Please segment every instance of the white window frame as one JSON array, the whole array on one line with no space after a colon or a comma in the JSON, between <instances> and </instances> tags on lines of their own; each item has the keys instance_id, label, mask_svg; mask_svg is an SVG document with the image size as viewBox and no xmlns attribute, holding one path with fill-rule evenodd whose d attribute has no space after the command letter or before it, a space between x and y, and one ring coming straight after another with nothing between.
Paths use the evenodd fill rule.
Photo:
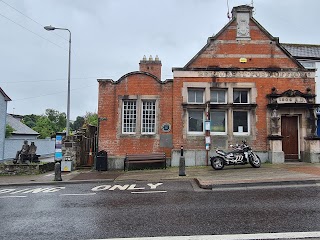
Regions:
<instances>
[{"instance_id":1,"label":"white window frame","mask_svg":"<svg viewBox=\"0 0 320 240\"><path fill-rule=\"evenodd\" d=\"M204 100L205 90L201 88L188 88L187 91L187 102L193 104L203 104L204 102ZM196 95L195 93L195 97L194 101L189 101L189 92L191 92L192 91L197 92L201 92L202 96L202 100L201 102L197 102L196 99Z\"/></svg>"},{"instance_id":2,"label":"white window frame","mask_svg":"<svg viewBox=\"0 0 320 240\"><path fill-rule=\"evenodd\" d=\"M156 119L157 114L156 113L156 100L143 99L141 102L141 134L146 135L152 135L156 133L156 128L157 124ZM153 115L153 117L154 123L144 123L145 118L144 113L145 110L150 111L154 111L151 115L149 111L148 116ZM144 124L148 125L153 124L153 130L155 131L149 132L143 131L144 125ZM145 103L153 103L152 108L153 106L154 110L150 109L145 109ZM148 128L147 126L146 128Z\"/></svg>"},{"instance_id":3,"label":"white window frame","mask_svg":"<svg viewBox=\"0 0 320 240\"><path fill-rule=\"evenodd\" d=\"M203 110L194 109L190 109L188 110L187 119L187 131L189 135L204 135L204 128L205 120L204 122L205 118L205 111ZM197 112L202 112L202 131L189 131L189 117L190 111Z\"/></svg>"},{"instance_id":4,"label":"white window frame","mask_svg":"<svg viewBox=\"0 0 320 240\"><path fill-rule=\"evenodd\" d=\"M226 104L227 102L227 90L223 89L211 89L210 92L210 103L215 104ZM218 101L216 102L212 101L211 95L213 91L220 92L224 92L224 102L220 102ZM218 97L217 99L219 99Z\"/></svg>"},{"instance_id":5,"label":"white window frame","mask_svg":"<svg viewBox=\"0 0 320 240\"><path fill-rule=\"evenodd\" d=\"M138 107L137 100L130 100L124 99L126 100L122 100L122 117L121 121L122 127L122 134L136 134L137 126L137 120L138 113L137 115ZM128 115L125 115L125 106L127 104L124 104L129 102L134 102L135 104L135 112L134 114L128 113ZM131 126L125 126L125 116L129 116L128 119L135 119L135 124L134 131L125 131L124 132L125 128L132 129L134 128ZM126 109L126 110L130 110L128 109ZM134 118L131 117L134 116ZM127 123L128 125L130 124L128 123Z\"/></svg>"},{"instance_id":6,"label":"white window frame","mask_svg":"<svg viewBox=\"0 0 320 240\"><path fill-rule=\"evenodd\" d=\"M236 104L249 104L250 102L250 97L249 90L247 89L234 89L233 92L233 103ZM239 103L234 101L235 99L234 100L235 94L235 92L246 92L247 94L247 102L241 102L241 94L240 97L240 101Z\"/></svg>"},{"instance_id":7,"label":"white window frame","mask_svg":"<svg viewBox=\"0 0 320 240\"><path fill-rule=\"evenodd\" d=\"M228 121L228 117L227 119L228 113L227 115L227 110L221 109L222 110L218 109L212 109L210 112L210 129L211 127L211 121L214 121L214 119L212 119L212 117L211 113L214 112L224 112L225 116L225 131L223 132L215 132L211 131L211 128L210 131L210 135L227 135L228 129L227 130L228 123L227 125Z\"/></svg>"},{"instance_id":8,"label":"white window frame","mask_svg":"<svg viewBox=\"0 0 320 240\"><path fill-rule=\"evenodd\" d=\"M250 111L240 110L236 110L235 108L232 112L232 129L233 135L237 135L242 136L250 135ZM238 132L234 132L234 112L246 112L247 114L247 124L248 132L244 132L240 133Z\"/></svg>"}]
</instances>

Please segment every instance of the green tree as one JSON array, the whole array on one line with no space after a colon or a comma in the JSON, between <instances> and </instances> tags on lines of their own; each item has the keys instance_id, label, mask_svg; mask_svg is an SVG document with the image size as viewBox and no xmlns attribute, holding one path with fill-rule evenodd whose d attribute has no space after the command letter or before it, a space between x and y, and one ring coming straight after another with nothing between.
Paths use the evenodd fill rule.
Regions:
<instances>
[{"instance_id":1,"label":"green tree","mask_svg":"<svg viewBox=\"0 0 320 240\"><path fill-rule=\"evenodd\" d=\"M74 130L78 130L82 128L85 122L85 121L84 117L78 116L77 116L76 120L71 124L70 125L73 131Z\"/></svg>"},{"instance_id":2,"label":"green tree","mask_svg":"<svg viewBox=\"0 0 320 240\"><path fill-rule=\"evenodd\" d=\"M64 130L66 126L66 115L63 111L63 113L60 113L59 111L52 109L46 109L45 112L45 116L49 119L52 124L53 122L53 127L55 132L60 132Z\"/></svg>"},{"instance_id":3,"label":"green tree","mask_svg":"<svg viewBox=\"0 0 320 240\"><path fill-rule=\"evenodd\" d=\"M62 132L66 127L66 114L53 109L46 109L44 114L42 115L37 115L33 114L24 116L22 122L40 134L39 138L46 138L51 136L57 132Z\"/></svg>"},{"instance_id":4,"label":"green tree","mask_svg":"<svg viewBox=\"0 0 320 240\"><path fill-rule=\"evenodd\" d=\"M85 119L85 123L88 124L96 126L98 126L98 115L97 113L87 112L84 118Z\"/></svg>"},{"instance_id":5,"label":"green tree","mask_svg":"<svg viewBox=\"0 0 320 240\"><path fill-rule=\"evenodd\" d=\"M6 127L5 138L6 138L12 135L12 132L16 130L15 129L11 127L11 126L7 124Z\"/></svg>"},{"instance_id":6,"label":"green tree","mask_svg":"<svg viewBox=\"0 0 320 240\"><path fill-rule=\"evenodd\" d=\"M40 116L40 117L36 123L36 126L32 129L36 131L40 134L39 138L43 139L49 137L55 133L56 132L55 129L54 123L50 121L50 119L46 116L42 115L44 116Z\"/></svg>"},{"instance_id":7,"label":"green tree","mask_svg":"<svg viewBox=\"0 0 320 240\"><path fill-rule=\"evenodd\" d=\"M22 123L23 123L29 127L32 128L36 126L36 123L40 117L39 115L31 114L32 115L27 115L23 116Z\"/></svg>"}]
</instances>

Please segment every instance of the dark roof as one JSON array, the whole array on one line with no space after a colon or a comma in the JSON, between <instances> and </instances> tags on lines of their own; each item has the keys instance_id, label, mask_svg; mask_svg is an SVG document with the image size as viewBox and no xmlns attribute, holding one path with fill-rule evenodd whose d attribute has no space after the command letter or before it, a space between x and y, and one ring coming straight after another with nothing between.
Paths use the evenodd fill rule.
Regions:
<instances>
[{"instance_id":1,"label":"dark roof","mask_svg":"<svg viewBox=\"0 0 320 240\"><path fill-rule=\"evenodd\" d=\"M11 101L11 100L2 89L0 86L0 92L4 97L5 101Z\"/></svg>"},{"instance_id":2,"label":"dark roof","mask_svg":"<svg viewBox=\"0 0 320 240\"><path fill-rule=\"evenodd\" d=\"M30 128L21 122L20 123L20 119L18 119L13 116L9 114L7 114L6 121L6 123L14 129L15 130L11 133L14 134L32 135L39 135L39 133Z\"/></svg>"},{"instance_id":3,"label":"dark roof","mask_svg":"<svg viewBox=\"0 0 320 240\"><path fill-rule=\"evenodd\" d=\"M302 44L283 43L280 44L292 55L297 58L307 58L320 59L320 45Z\"/></svg>"}]
</instances>

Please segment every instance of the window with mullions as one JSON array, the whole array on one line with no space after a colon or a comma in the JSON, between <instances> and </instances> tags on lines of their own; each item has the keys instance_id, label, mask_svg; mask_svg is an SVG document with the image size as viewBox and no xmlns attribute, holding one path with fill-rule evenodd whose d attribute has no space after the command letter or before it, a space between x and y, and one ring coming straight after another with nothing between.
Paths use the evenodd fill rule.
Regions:
<instances>
[{"instance_id":1,"label":"window with mullions","mask_svg":"<svg viewBox=\"0 0 320 240\"><path fill-rule=\"evenodd\" d=\"M128 134L137 132L136 131L137 111L136 101L134 100L124 100L123 103L122 122L122 133L128 133Z\"/></svg>"},{"instance_id":2,"label":"window with mullions","mask_svg":"<svg viewBox=\"0 0 320 240\"><path fill-rule=\"evenodd\" d=\"M188 132L195 133L199 132L203 133L203 111L191 110L189 110L188 113Z\"/></svg>"},{"instance_id":3,"label":"window with mullions","mask_svg":"<svg viewBox=\"0 0 320 240\"><path fill-rule=\"evenodd\" d=\"M210 102L213 103L226 103L226 91L224 90L211 90L210 97Z\"/></svg>"},{"instance_id":4,"label":"window with mullions","mask_svg":"<svg viewBox=\"0 0 320 240\"><path fill-rule=\"evenodd\" d=\"M188 89L188 103L204 103L203 94L204 94L204 90L202 89Z\"/></svg>"},{"instance_id":5,"label":"window with mullions","mask_svg":"<svg viewBox=\"0 0 320 240\"><path fill-rule=\"evenodd\" d=\"M246 111L233 111L233 132L236 134L245 134L249 133L249 129L248 112Z\"/></svg>"},{"instance_id":6,"label":"window with mullions","mask_svg":"<svg viewBox=\"0 0 320 240\"><path fill-rule=\"evenodd\" d=\"M210 115L210 129L211 133L216 134L225 134L226 132L226 111L216 110L211 110Z\"/></svg>"},{"instance_id":7,"label":"window with mullions","mask_svg":"<svg viewBox=\"0 0 320 240\"><path fill-rule=\"evenodd\" d=\"M143 101L142 104L142 126L141 133L144 134L153 134L155 133L156 117L156 106L155 101Z\"/></svg>"},{"instance_id":8,"label":"window with mullions","mask_svg":"<svg viewBox=\"0 0 320 240\"><path fill-rule=\"evenodd\" d=\"M249 103L248 93L250 93L246 90L234 90L233 95L233 102L236 103Z\"/></svg>"}]
</instances>

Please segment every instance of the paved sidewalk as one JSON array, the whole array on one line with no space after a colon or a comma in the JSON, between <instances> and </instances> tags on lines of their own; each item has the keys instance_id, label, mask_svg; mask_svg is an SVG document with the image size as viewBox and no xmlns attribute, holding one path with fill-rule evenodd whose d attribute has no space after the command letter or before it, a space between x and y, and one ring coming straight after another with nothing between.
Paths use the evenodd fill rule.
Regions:
<instances>
[{"instance_id":1,"label":"paved sidewalk","mask_svg":"<svg viewBox=\"0 0 320 240\"><path fill-rule=\"evenodd\" d=\"M320 184L320 163L315 164L296 162L297 163L275 164L262 164L261 168L256 169L248 165L230 166L226 167L222 170L215 170L210 166L206 166L186 167L186 176L179 176L179 168L175 167L165 169L124 171L103 171L99 172L94 170L77 170L70 172L62 172L62 183L73 183L96 182L113 181L117 182L126 181L147 181L151 182L171 180L179 181L180 180L191 180L195 179L199 186L206 189L225 187L234 187L242 185L248 186L253 185L295 184L304 183L315 183ZM62 184L54 181L54 172L48 172L48 173L36 175L12 176L0 176L0 186L13 185L48 184Z\"/></svg>"}]
</instances>

